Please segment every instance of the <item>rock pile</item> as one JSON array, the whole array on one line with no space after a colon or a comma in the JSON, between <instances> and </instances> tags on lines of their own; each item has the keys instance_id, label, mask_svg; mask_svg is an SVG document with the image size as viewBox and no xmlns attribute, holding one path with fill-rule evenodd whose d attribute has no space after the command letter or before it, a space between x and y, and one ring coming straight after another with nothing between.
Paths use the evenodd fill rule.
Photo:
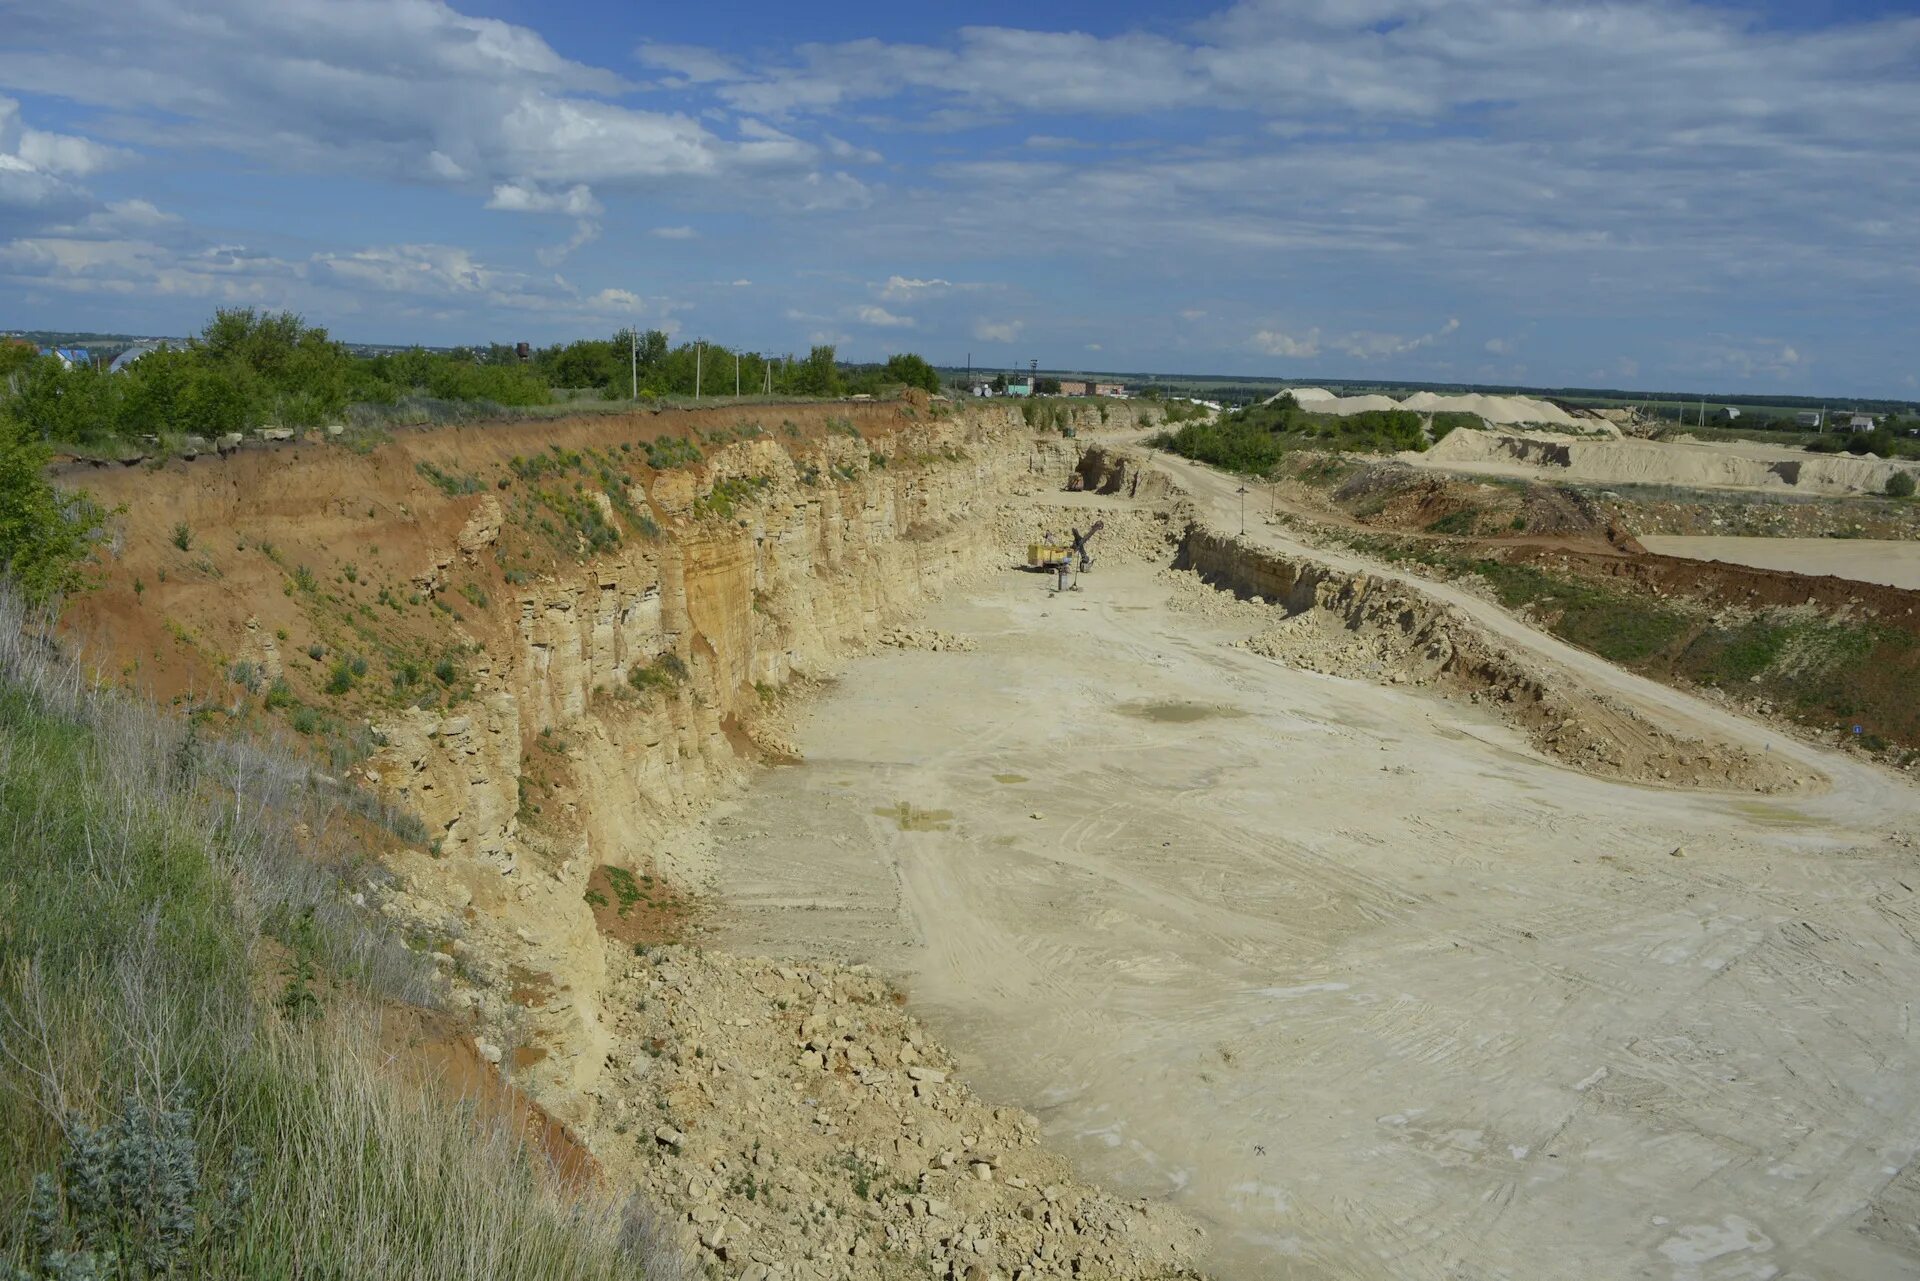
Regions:
<instances>
[{"instance_id":1,"label":"rock pile","mask_svg":"<svg viewBox=\"0 0 1920 1281\"><path fill-rule=\"evenodd\" d=\"M882 981L861 967L791 966L668 947L641 957L614 953L613 1041L590 1144L617 1178L629 1179L684 1218L686 1241L718 1277L864 1280L910 1276L1009 1281L1078 1277L1132 1279L1188 1277L1201 1231L1164 1204L1116 1199L1075 1182L1065 1160L1039 1147L1037 1121L1018 1109L989 1106L956 1080L952 1065Z\"/></svg>"},{"instance_id":2,"label":"rock pile","mask_svg":"<svg viewBox=\"0 0 1920 1281\"><path fill-rule=\"evenodd\" d=\"M975 649L975 643L970 639L953 635L936 629L896 626L878 636L879 645L893 648L921 650L936 652L967 652Z\"/></svg>"}]
</instances>

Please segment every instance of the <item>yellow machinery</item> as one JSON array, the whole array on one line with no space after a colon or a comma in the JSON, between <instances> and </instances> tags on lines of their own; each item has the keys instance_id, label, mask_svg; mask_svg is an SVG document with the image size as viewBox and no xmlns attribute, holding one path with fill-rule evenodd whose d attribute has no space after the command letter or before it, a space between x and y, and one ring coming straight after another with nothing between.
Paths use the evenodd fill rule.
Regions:
<instances>
[{"instance_id":1,"label":"yellow machinery","mask_svg":"<svg viewBox=\"0 0 1920 1281\"><path fill-rule=\"evenodd\" d=\"M1045 542L1034 542L1029 544L1027 562L1030 567L1049 569L1056 568L1067 561L1071 555L1072 549L1070 545L1062 544L1058 545Z\"/></svg>"}]
</instances>

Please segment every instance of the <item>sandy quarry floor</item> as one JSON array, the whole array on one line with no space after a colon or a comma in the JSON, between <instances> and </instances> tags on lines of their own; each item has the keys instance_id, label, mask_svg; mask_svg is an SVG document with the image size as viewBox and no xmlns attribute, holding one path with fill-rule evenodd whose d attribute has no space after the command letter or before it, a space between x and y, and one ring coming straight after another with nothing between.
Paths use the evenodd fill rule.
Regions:
<instances>
[{"instance_id":1,"label":"sandy quarry floor","mask_svg":"<svg viewBox=\"0 0 1920 1281\"><path fill-rule=\"evenodd\" d=\"M1920 792L1879 769L1778 737L1709 703L1622 673L1445 584L1423 584L1502 636L1655 713L1767 744L1831 778L1828 792L1784 798L1675 792L1601 781L1550 763L1481 711L1400 689L1303 673L1227 645L1245 634L1172 607L1170 583L1150 568L1101 566L1076 596L1049 598L1042 579L1014 572L930 614L925 626L975 641L971 652L890 651L856 663L801 730L807 764L778 770L718 818L722 944L741 951L867 959L898 976L979 1091L1040 1112L1052 1141L1118 1194L1166 1196L1210 1225L1223 1278L1806 1278L1920 1276L1920 1045L1911 1022L1920 981L1920 852L1911 844ZM1238 525L1231 479L1172 465L1215 528ZM1297 550L1287 531L1255 524L1252 540Z\"/></svg>"},{"instance_id":2,"label":"sandy quarry floor","mask_svg":"<svg viewBox=\"0 0 1920 1281\"><path fill-rule=\"evenodd\" d=\"M1655 554L1714 561L1813 575L1826 575L1920 590L1920 543L1890 540L1650 535L1639 538L1642 544Z\"/></svg>"}]
</instances>

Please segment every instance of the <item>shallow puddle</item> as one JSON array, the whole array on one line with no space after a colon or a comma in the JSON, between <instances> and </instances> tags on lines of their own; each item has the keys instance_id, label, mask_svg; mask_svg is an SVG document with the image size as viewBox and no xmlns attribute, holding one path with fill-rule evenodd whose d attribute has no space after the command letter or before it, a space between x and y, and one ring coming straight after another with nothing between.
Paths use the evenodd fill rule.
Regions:
<instances>
[{"instance_id":1,"label":"shallow puddle","mask_svg":"<svg viewBox=\"0 0 1920 1281\"><path fill-rule=\"evenodd\" d=\"M917 809L907 802L899 802L896 806L876 808L872 811L876 816L895 819L902 831L947 831L951 829L952 812L945 810Z\"/></svg>"},{"instance_id":2,"label":"shallow puddle","mask_svg":"<svg viewBox=\"0 0 1920 1281\"><path fill-rule=\"evenodd\" d=\"M1729 801L1726 806L1739 816L1756 823L1771 826L1803 826L1816 824L1818 820L1803 812L1781 804L1762 801Z\"/></svg>"},{"instance_id":3,"label":"shallow puddle","mask_svg":"<svg viewBox=\"0 0 1920 1281\"><path fill-rule=\"evenodd\" d=\"M1122 714L1158 723L1175 724L1186 724L1214 718L1233 718L1245 716L1245 712L1236 708L1179 701L1158 701L1123 704L1118 708Z\"/></svg>"}]
</instances>

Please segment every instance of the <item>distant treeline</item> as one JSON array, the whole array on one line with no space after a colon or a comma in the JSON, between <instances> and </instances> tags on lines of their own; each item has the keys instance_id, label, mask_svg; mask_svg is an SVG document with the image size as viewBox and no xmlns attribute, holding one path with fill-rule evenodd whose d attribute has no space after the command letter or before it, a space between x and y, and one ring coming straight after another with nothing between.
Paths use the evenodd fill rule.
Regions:
<instances>
[{"instance_id":1,"label":"distant treeline","mask_svg":"<svg viewBox=\"0 0 1920 1281\"><path fill-rule=\"evenodd\" d=\"M831 345L814 346L804 357L736 353L719 344L674 344L663 331L628 332L539 349L524 360L505 345L437 352L418 349L362 357L292 312L269 313L224 308L186 345L152 350L115 373L85 365L71 367L27 344L0 345L0 417L42 441L79 445L102 444L133 436L214 435L268 425L304 427L339 421L355 410L378 419L384 411L445 405L509 409L546 405L580 396L614 400L720 395L769 393L776 396L831 397L909 385L937 392L940 382L931 365L915 354L896 355L883 365L845 367Z\"/></svg>"}]
</instances>

